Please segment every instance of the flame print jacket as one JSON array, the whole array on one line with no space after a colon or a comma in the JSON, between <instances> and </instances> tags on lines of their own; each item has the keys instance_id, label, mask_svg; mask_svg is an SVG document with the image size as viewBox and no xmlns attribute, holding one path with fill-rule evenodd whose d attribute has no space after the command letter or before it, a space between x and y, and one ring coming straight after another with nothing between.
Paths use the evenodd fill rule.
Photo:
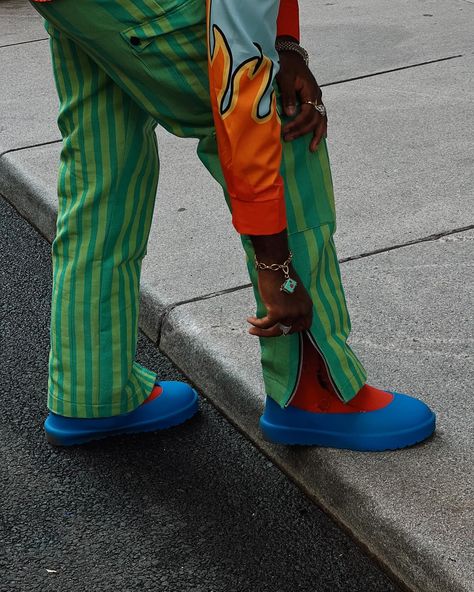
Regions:
<instances>
[{"instance_id":1,"label":"flame print jacket","mask_svg":"<svg viewBox=\"0 0 474 592\"><path fill-rule=\"evenodd\" d=\"M217 140L219 156L231 203L233 225L240 234L275 234L286 228L286 218L283 182L280 171L282 149L281 140L281 124L276 108L276 99L273 87L275 77L278 71L278 55L275 49L276 35L287 35L299 40L298 0L205 0L207 11L209 79L211 100ZM52 0L32 0L40 3Z\"/></svg>"}]
</instances>

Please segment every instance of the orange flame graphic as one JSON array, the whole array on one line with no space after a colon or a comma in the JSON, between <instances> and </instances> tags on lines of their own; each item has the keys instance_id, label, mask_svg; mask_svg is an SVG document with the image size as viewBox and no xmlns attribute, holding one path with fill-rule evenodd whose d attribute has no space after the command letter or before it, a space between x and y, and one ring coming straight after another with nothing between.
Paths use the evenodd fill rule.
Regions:
<instances>
[{"instance_id":1,"label":"orange flame graphic","mask_svg":"<svg viewBox=\"0 0 474 592\"><path fill-rule=\"evenodd\" d=\"M273 98L270 111L266 116L260 117L258 113L259 104L272 81L272 73L273 65L271 60L265 56L256 56L241 64L233 74L231 70L231 54L222 32L214 25L213 30L215 42L214 50L210 65L213 79L217 82L220 89L217 95L218 103L222 117L229 117L239 105L239 99L243 88L242 94L247 93L252 105L251 112L252 119L257 123L264 123L274 116L275 102ZM230 87L231 101L229 106L224 108L223 102ZM244 101L240 101L243 113L249 114L248 105Z\"/></svg>"},{"instance_id":2,"label":"orange flame graphic","mask_svg":"<svg viewBox=\"0 0 474 592\"><path fill-rule=\"evenodd\" d=\"M276 109L276 98L272 92L268 113L260 115L259 108L272 80L272 61L264 55L254 57L241 64L232 72L232 58L231 51L224 36L218 27L212 26L212 33L215 41L213 53L209 57L209 70L211 89L211 97L218 142L219 153L230 195L238 195L240 199L254 199L256 194L267 191L271 187L280 187L279 166L281 158L280 122Z\"/></svg>"}]
</instances>

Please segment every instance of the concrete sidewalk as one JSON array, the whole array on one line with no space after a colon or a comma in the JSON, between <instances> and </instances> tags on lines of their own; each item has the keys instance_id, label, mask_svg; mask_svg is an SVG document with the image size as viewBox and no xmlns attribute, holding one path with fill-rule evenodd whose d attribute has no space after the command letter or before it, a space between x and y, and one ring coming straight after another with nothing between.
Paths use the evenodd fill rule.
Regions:
<instances>
[{"instance_id":1,"label":"concrete sidewalk","mask_svg":"<svg viewBox=\"0 0 474 592\"><path fill-rule=\"evenodd\" d=\"M407 451L378 454L273 447L262 440L256 426L263 399L258 360L258 343L246 334L245 318L254 308L238 238L232 227L220 192L196 161L193 141L179 141L164 133L159 134L162 174L153 227L143 271L141 327L232 421L317 502L339 520L412 590L427 592L466 592L474 590L472 443L473 408L471 399L473 359L474 151L472 124L474 113L474 4L460 0L426 0L423 4L407 0L316 3L304 0L302 4L303 42L311 50L312 64L324 91L330 119L330 145L338 211L337 240L353 327L352 345L365 363L372 384L419 395L438 412L438 434L429 442ZM0 5L0 83L1 87L0 192L50 240L54 237L56 168L60 146L55 121L57 104L50 73L47 41L40 22L33 10L22 2L7 0ZM217 232L209 233L210 211Z\"/></svg>"}]
</instances>

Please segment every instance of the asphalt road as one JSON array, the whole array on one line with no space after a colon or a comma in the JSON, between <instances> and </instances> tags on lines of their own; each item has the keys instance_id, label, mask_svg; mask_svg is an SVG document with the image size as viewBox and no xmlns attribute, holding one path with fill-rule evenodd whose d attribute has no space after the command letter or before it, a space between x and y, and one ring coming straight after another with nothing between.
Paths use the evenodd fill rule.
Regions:
<instances>
[{"instance_id":1,"label":"asphalt road","mask_svg":"<svg viewBox=\"0 0 474 592\"><path fill-rule=\"evenodd\" d=\"M0 197L0 591L127 592L142 590L185 592L395 592L397 588L339 527L301 493L290 481L241 435L204 399L200 414L183 426L155 434L122 437L71 449L54 449L45 442L42 427L45 411L51 282L50 245ZM144 335L140 335L137 360L157 369L163 378L174 379L183 377Z\"/></svg>"}]
</instances>

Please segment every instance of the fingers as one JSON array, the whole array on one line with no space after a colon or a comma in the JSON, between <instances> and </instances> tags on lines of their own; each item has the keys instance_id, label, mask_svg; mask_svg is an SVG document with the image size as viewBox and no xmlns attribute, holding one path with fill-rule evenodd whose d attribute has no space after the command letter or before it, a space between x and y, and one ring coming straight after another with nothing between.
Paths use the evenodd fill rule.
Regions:
<instances>
[{"instance_id":1,"label":"fingers","mask_svg":"<svg viewBox=\"0 0 474 592\"><path fill-rule=\"evenodd\" d=\"M327 119L322 117L319 124L313 133L313 138L310 144L310 151L315 153L317 149L322 138L327 136Z\"/></svg>"},{"instance_id":2,"label":"fingers","mask_svg":"<svg viewBox=\"0 0 474 592\"><path fill-rule=\"evenodd\" d=\"M268 316L261 319L254 317L250 317L246 320L253 325L249 330L249 334L260 337L278 337L283 335L284 333L280 325L292 327L286 335L287 335L307 330L311 327L312 321L312 316L310 316L293 321L287 320L287 319L276 322L269 317Z\"/></svg>"},{"instance_id":3,"label":"fingers","mask_svg":"<svg viewBox=\"0 0 474 592\"><path fill-rule=\"evenodd\" d=\"M283 136L286 141L290 141L302 135L303 135L305 129L307 134L312 128L317 118L316 117L318 114L312 106L308 104L303 104L299 113L294 119L283 127Z\"/></svg>"},{"instance_id":4,"label":"fingers","mask_svg":"<svg viewBox=\"0 0 474 592\"><path fill-rule=\"evenodd\" d=\"M316 133L319 139L318 143L327 129L327 121L312 105L306 104L302 104L300 112L297 117L283 128L283 136L285 141L291 141L297 138L305 135L311 132Z\"/></svg>"},{"instance_id":5,"label":"fingers","mask_svg":"<svg viewBox=\"0 0 474 592\"><path fill-rule=\"evenodd\" d=\"M280 337L283 333L280 327L276 324L271 328L266 330L253 327L249 331L250 334L255 336L262 337Z\"/></svg>"},{"instance_id":6,"label":"fingers","mask_svg":"<svg viewBox=\"0 0 474 592\"><path fill-rule=\"evenodd\" d=\"M295 115L296 111L296 91L294 83L292 79L285 77L279 83L281 95L281 100L285 114L285 115L290 117Z\"/></svg>"},{"instance_id":7,"label":"fingers","mask_svg":"<svg viewBox=\"0 0 474 592\"><path fill-rule=\"evenodd\" d=\"M260 319L254 317L250 317L246 320L254 326L249 329L249 334L261 337L273 337L282 335L282 331L278 323L267 315L267 316Z\"/></svg>"},{"instance_id":8,"label":"fingers","mask_svg":"<svg viewBox=\"0 0 474 592\"><path fill-rule=\"evenodd\" d=\"M255 327L263 330L268 329L274 326L276 322L276 320L267 315L267 316L264 317L260 319L256 317L250 317L246 320Z\"/></svg>"}]
</instances>

